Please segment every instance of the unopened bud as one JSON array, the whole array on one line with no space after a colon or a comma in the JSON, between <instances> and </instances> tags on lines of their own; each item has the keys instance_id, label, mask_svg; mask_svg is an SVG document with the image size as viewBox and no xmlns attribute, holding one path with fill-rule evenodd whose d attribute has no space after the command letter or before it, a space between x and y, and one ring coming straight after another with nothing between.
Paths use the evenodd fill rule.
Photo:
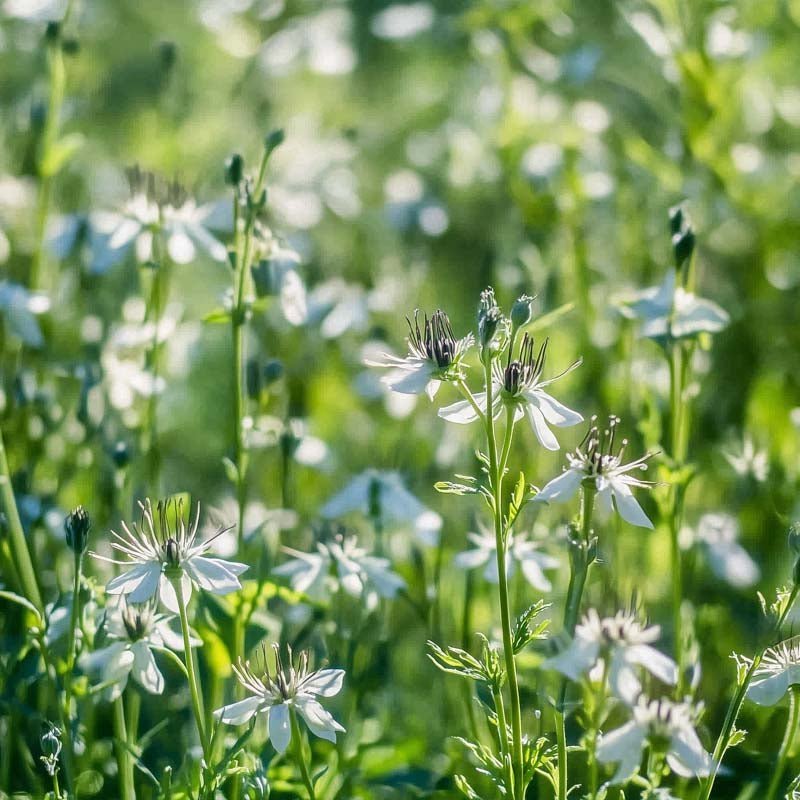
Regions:
<instances>
[{"instance_id":1,"label":"unopened bud","mask_svg":"<svg viewBox=\"0 0 800 800\"><path fill-rule=\"evenodd\" d=\"M670 234L673 235L681 231L683 227L685 216L683 206L681 203L670 208L668 212L669 220Z\"/></svg>"},{"instance_id":2,"label":"unopened bud","mask_svg":"<svg viewBox=\"0 0 800 800\"><path fill-rule=\"evenodd\" d=\"M82 506L79 506L66 517L65 524L66 542L76 555L82 555L86 550L88 543L88 537L91 526L91 521L89 515Z\"/></svg>"},{"instance_id":3,"label":"unopened bud","mask_svg":"<svg viewBox=\"0 0 800 800\"><path fill-rule=\"evenodd\" d=\"M241 155L237 154L233 154L225 161L225 179L226 183L233 186L237 186L243 178L244 174L244 161Z\"/></svg>"},{"instance_id":4,"label":"unopened bud","mask_svg":"<svg viewBox=\"0 0 800 800\"><path fill-rule=\"evenodd\" d=\"M691 227L686 227L685 229L674 234L672 238L673 251L675 255L676 265L679 268L690 258L694 250L696 240L695 235Z\"/></svg>"},{"instance_id":5,"label":"unopened bud","mask_svg":"<svg viewBox=\"0 0 800 800\"><path fill-rule=\"evenodd\" d=\"M165 547L166 559L169 567L175 568L180 566L180 552L178 543L174 538L170 537L167 541Z\"/></svg>"},{"instance_id":6,"label":"unopened bud","mask_svg":"<svg viewBox=\"0 0 800 800\"><path fill-rule=\"evenodd\" d=\"M131 457L131 450L128 444L123 441L117 441L114 446L111 455L115 465L118 469L124 469L130 463Z\"/></svg>"},{"instance_id":7,"label":"unopened bud","mask_svg":"<svg viewBox=\"0 0 800 800\"><path fill-rule=\"evenodd\" d=\"M265 148L269 154L270 153L283 143L285 136L283 129L277 129L270 132L265 138Z\"/></svg>"},{"instance_id":8,"label":"unopened bud","mask_svg":"<svg viewBox=\"0 0 800 800\"><path fill-rule=\"evenodd\" d=\"M532 306L534 298L527 295L522 295L516 300L512 306L510 316L513 331L517 331L531 320L532 314Z\"/></svg>"}]
</instances>

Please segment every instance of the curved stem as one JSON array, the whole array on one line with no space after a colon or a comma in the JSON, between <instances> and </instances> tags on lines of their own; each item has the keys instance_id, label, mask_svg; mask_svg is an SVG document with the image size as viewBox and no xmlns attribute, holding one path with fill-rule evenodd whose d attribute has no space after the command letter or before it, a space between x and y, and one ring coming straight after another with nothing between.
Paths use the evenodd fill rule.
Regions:
<instances>
[{"instance_id":1,"label":"curved stem","mask_svg":"<svg viewBox=\"0 0 800 800\"><path fill-rule=\"evenodd\" d=\"M290 715L294 756L310 800L316 800L313 784L308 765L306 761L304 753L302 733L299 726L295 709L290 706Z\"/></svg>"},{"instance_id":2,"label":"curved stem","mask_svg":"<svg viewBox=\"0 0 800 800\"><path fill-rule=\"evenodd\" d=\"M790 692L790 706L785 730L778 757L766 795L764 800L774 800L785 771L787 758L792 748L800 720L800 700L798 687L792 686Z\"/></svg>"},{"instance_id":3,"label":"curved stem","mask_svg":"<svg viewBox=\"0 0 800 800\"><path fill-rule=\"evenodd\" d=\"M514 786L509 788L510 797L520 800L524 797L522 734L520 697L512 640L511 619L506 564L506 533L503 520L503 465L499 462L492 414L493 404L493 387L490 361L486 360L485 375L487 412L484 418L488 442L490 469L494 502L494 517L496 552L499 582L498 586L500 605L504 656L510 695ZM507 430L507 437L511 435Z\"/></svg>"},{"instance_id":4,"label":"curved stem","mask_svg":"<svg viewBox=\"0 0 800 800\"><path fill-rule=\"evenodd\" d=\"M172 579L172 584L176 593L180 616L184 647L184 655L193 708L194 715L206 762L210 762L210 745L206 729L202 701L202 696L199 689L199 678L197 672L190 640L189 623L181 583L181 577Z\"/></svg>"}]
</instances>

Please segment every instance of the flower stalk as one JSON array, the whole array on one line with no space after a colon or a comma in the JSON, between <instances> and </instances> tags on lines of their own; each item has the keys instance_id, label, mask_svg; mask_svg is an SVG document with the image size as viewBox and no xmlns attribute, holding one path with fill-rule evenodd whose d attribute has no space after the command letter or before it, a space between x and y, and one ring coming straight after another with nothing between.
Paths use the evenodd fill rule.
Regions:
<instances>
[{"instance_id":1,"label":"flower stalk","mask_svg":"<svg viewBox=\"0 0 800 800\"><path fill-rule=\"evenodd\" d=\"M121 800L135 800L135 793L133 781L133 766L131 762L131 755L127 748L128 738L123 699L121 694L114 702L113 721L117 755Z\"/></svg>"},{"instance_id":2,"label":"flower stalk","mask_svg":"<svg viewBox=\"0 0 800 800\"><path fill-rule=\"evenodd\" d=\"M792 750L800 721L800 689L796 686L792 686L790 692L790 701L787 721L777 760L767 792L764 800L774 800L781 784L786 767L787 758Z\"/></svg>"},{"instance_id":3,"label":"flower stalk","mask_svg":"<svg viewBox=\"0 0 800 800\"><path fill-rule=\"evenodd\" d=\"M307 791L309 800L316 800L313 782L310 773L309 767L305 757L304 746L304 739L297 718L297 714L294 708L290 708L290 715L294 757L301 774L302 779Z\"/></svg>"}]
</instances>

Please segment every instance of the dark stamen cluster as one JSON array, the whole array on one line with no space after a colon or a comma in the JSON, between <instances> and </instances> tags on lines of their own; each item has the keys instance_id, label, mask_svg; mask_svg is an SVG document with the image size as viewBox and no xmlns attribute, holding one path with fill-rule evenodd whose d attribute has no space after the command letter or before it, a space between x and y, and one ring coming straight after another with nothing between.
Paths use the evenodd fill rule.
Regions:
<instances>
[{"instance_id":1,"label":"dark stamen cluster","mask_svg":"<svg viewBox=\"0 0 800 800\"><path fill-rule=\"evenodd\" d=\"M153 607L149 604L138 608L130 605L126 605L122 612L122 620L129 639L133 642L140 640L147 634L153 617Z\"/></svg>"},{"instance_id":2,"label":"dark stamen cluster","mask_svg":"<svg viewBox=\"0 0 800 800\"><path fill-rule=\"evenodd\" d=\"M177 208L183 205L187 200L189 195L185 188L175 179L169 180L155 173L141 169L137 164L125 171L132 197L142 194L149 200L159 206L170 206Z\"/></svg>"},{"instance_id":3,"label":"dark stamen cluster","mask_svg":"<svg viewBox=\"0 0 800 800\"><path fill-rule=\"evenodd\" d=\"M503 373L503 385L506 392L513 396L517 395L534 384L539 380L544 368L549 339L545 339L536 354L534 347L534 340L526 332L520 347L519 358L509 362Z\"/></svg>"},{"instance_id":4,"label":"dark stamen cluster","mask_svg":"<svg viewBox=\"0 0 800 800\"><path fill-rule=\"evenodd\" d=\"M410 333L409 338L410 349L416 356L433 361L441 369L446 369L452 364L456 355L457 343L447 314L443 310L438 310L429 318L423 314L423 323L420 327L419 310L414 313L414 322L407 318Z\"/></svg>"},{"instance_id":5,"label":"dark stamen cluster","mask_svg":"<svg viewBox=\"0 0 800 800\"><path fill-rule=\"evenodd\" d=\"M621 419L613 415L609 417L608 427L601 431L596 424L597 417L593 416L591 420L592 424L577 449L584 457L590 466L594 474L601 475L605 467L612 467L620 464L628 443L628 439L623 439L617 454L613 452L615 445L616 429Z\"/></svg>"}]
</instances>

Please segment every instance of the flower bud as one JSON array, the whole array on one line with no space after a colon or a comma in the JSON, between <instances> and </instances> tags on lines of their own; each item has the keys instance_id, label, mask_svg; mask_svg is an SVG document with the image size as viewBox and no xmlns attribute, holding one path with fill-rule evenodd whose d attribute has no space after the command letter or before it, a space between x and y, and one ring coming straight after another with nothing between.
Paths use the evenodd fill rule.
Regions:
<instances>
[{"instance_id":1,"label":"flower bud","mask_svg":"<svg viewBox=\"0 0 800 800\"><path fill-rule=\"evenodd\" d=\"M241 155L237 154L233 154L225 161L225 182L230 185L237 186L243 178L244 174L244 161Z\"/></svg>"},{"instance_id":2,"label":"flower bud","mask_svg":"<svg viewBox=\"0 0 800 800\"><path fill-rule=\"evenodd\" d=\"M270 359L264 364L263 371L263 378L265 386L268 387L282 378L284 374L284 367L282 362L277 359Z\"/></svg>"},{"instance_id":3,"label":"flower bud","mask_svg":"<svg viewBox=\"0 0 800 800\"><path fill-rule=\"evenodd\" d=\"M694 250L696 239L692 228L687 226L685 229L673 235L672 240L673 249L676 261L676 266L679 268L690 258Z\"/></svg>"},{"instance_id":4,"label":"flower bud","mask_svg":"<svg viewBox=\"0 0 800 800\"><path fill-rule=\"evenodd\" d=\"M685 216L683 206L681 203L670 208L668 212L669 220L670 234L674 236L676 233L680 232L683 227Z\"/></svg>"},{"instance_id":5,"label":"flower bud","mask_svg":"<svg viewBox=\"0 0 800 800\"><path fill-rule=\"evenodd\" d=\"M81 555L85 552L88 542L88 537L91 526L91 521L89 515L82 506L77 506L66 518L64 523L67 543L76 555Z\"/></svg>"},{"instance_id":6,"label":"flower bud","mask_svg":"<svg viewBox=\"0 0 800 800\"><path fill-rule=\"evenodd\" d=\"M60 736L60 730L51 724L48 729L42 736L40 740L42 755L40 758L47 772L51 777L55 775L58 770L58 761L62 747Z\"/></svg>"},{"instance_id":7,"label":"flower bud","mask_svg":"<svg viewBox=\"0 0 800 800\"><path fill-rule=\"evenodd\" d=\"M118 469L124 469L130 463L131 457L131 450L128 444L120 439L114 446L111 455L113 462Z\"/></svg>"},{"instance_id":8,"label":"flower bud","mask_svg":"<svg viewBox=\"0 0 800 800\"><path fill-rule=\"evenodd\" d=\"M284 141L285 135L283 129L277 129L270 132L265 138L265 148L268 154L275 150Z\"/></svg>"},{"instance_id":9,"label":"flower bud","mask_svg":"<svg viewBox=\"0 0 800 800\"><path fill-rule=\"evenodd\" d=\"M491 345L494 337L503 319L503 315L496 302L494 291L490 286L481 292L478 308L478 338L481 349L481 357L484 358L491 353Z\"/></svg>"},{"instance_id":10,"label":"flower bud","mask_svg":"<svg viewBox=\"0 0 800 800\"><path fill-rule=\"evenodd\" d=\"M515 332L525 325L531 320L532 314L532 305L534 298L528 295L522 295L516 300L512 306L510 316L513 331Z\"/></svg>"},{"instance_id":11,"label":"flower bud","mask_svg":"<svg viewBox=\"0 0 800 800\"><path fill-rule=\"evenodd\" d=\"M51 44L57 42L61 34L61 24L57 21L48 21L45 32L45 39L46 43Z\"/></svg>"}]
</instances>

